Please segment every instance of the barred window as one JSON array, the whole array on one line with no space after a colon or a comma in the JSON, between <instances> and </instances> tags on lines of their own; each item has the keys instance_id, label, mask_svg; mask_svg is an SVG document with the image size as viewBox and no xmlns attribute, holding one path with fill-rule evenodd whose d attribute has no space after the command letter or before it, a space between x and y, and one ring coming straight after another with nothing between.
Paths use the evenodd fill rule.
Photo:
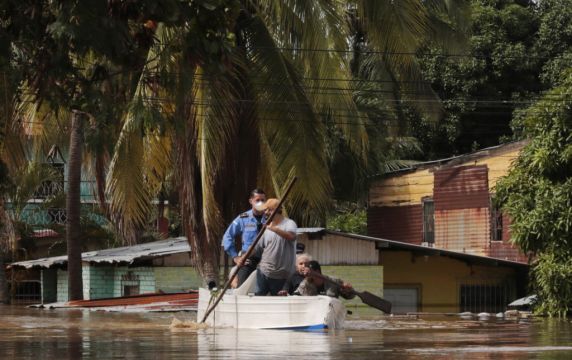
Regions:
<instances>
[{"instance_id":1,"label":"barred window","mask_svg":"<svg viewBox=\"0 0 572 360\"><path fill-rule=\"evenodd\" d=\"M501 209L495 205L491 209L491 241L503 241L503 215Z\"/></svg>"},{"instance_id":2,"label":"barred window","mask_svg":"<svg viewBox=\"0 0 572 360\"><path fill-rule=\"evenodd\" d=\"M434 202L432 198L425 198L422 200L423 208L423 242L430 244L432 244L435 242L434 211Z\"/></svg>"},{"instance_id":3,"label":"barred window","mask_svg":"<svg viewBox=\"0 0 572 360\"><path fill-rule=\"evenodd\" d=\"M494 284L488 283L465 283L460 285L459 293L460 297L460 311L477 313L482 312L489 312L494 313L504 311L511 298L511 289L507 284L499 283Z\"/></svg>"},{"instance_id":4,"label":"barred window","mask_svg":"<svg viewBox=\"0 0 572 360\"><path fill-rule=\"evenodd\" d=\"M122 296L127 296L136 295L140 294L140 283L139 276L130 271L129 270L126 274L122 275L121 282Z\"/></svg>"}]
</instances>

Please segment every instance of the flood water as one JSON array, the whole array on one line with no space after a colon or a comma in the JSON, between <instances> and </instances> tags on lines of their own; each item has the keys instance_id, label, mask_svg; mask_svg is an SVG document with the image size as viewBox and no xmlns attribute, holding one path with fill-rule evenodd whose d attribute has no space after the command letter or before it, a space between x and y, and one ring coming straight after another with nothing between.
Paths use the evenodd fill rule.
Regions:
<instances>
[{"instance_id":1,"label":"flood water","mask_svg":"<svg viewBox=\"0 0 572 360\"><path fill-rule=\"evenodd\" d=\"M42 310L0 305L0 359L224 359L369 359L486 359L572 359L572 323L568 320L555 320L539 319L522 321L487 320L465 320L455 317L440 317L430 316L418 319L371 317L367 319L347 319L346 329L327 332L215 329L174 329L170 327L174 316L182 320L195 320L195 313L158 313L136 314L73 310Z\"/></svg>"}]
</instances>

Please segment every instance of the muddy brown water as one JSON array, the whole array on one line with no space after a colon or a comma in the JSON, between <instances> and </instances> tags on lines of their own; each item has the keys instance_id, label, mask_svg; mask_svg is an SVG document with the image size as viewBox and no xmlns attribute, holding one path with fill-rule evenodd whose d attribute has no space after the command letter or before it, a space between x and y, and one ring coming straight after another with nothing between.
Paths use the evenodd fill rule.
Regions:
<instances>
[{"instance_id":1,"label":"muddy brown water","mask_svg":"<svg viewBox=\"0 0 572 360\"><path fill-rule=\"evenodd\" d=\"M0 305L0 360L11 359L253 359L420 359L572 359L572 323L568 320L539 319L523 321L507 321L494 319L483 321L475 319L465 320L455 317L426 316L416 319L380 317L349 318L343 330L320 332L303 332L297 331L170 328L174 317L184 321L196 320L194 313L157 313L137 314L71 310L43 310Z\"/></svg>"}]
</instances>

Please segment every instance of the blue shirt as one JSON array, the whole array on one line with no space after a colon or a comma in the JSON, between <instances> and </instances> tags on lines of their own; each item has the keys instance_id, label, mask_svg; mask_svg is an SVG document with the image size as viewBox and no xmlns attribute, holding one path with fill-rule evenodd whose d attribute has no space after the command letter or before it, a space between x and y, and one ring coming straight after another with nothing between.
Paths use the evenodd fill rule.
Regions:
<instances>
[{"instance_id":1,"label":"blue shirt","mask_svg":"<svg viewBox=\"0 0 572 360\"><path fill-rule=\"evenodd\" d=\"M238 252L235 247L235 240L239 235L241 238L242 247L241 251L246 252L256 237L260 229L260 226L265 223L265 216L260 216L260 223L254 215L252 209L241 214L236 218L233 221L226 230L222 241L222 245L226 253L232 258L238 256Z\"/></svg>"}]
</instances>

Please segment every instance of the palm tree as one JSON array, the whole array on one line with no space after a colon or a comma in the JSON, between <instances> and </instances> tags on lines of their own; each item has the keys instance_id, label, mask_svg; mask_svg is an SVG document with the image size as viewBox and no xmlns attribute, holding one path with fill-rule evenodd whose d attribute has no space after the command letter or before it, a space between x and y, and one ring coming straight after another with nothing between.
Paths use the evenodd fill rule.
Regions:
<instances>
[{"instance_id":1,"label":"palm tree","mask_svg":"<svg viewBox=\"0 0 572 360\"><path fill-rule=\"evenodd\" d=\"M411 56L397 56L403 46L409 51L420 44L419 34L431 31L429 7L435 8L452 2L436 1L311 1L293 0L287 1L247 0L235 2L231 1L218 8L198 8L198 20L175 27L160 24L130 110L125 117L124 125L108 175L108 186L113 212L123 214L125 222L138 223L143 221L153 195L172 167L179 191L184 226L197 267L204 279L216 279L220 239L224 224L244 204L244 194L257 184L270 189L278 196L286 183L295 175L300 179L286 206L290 215L305 225L321 223L329 206L331 187L324 141L327 120L335 128L358 159L365 159L368 143L365 127L367 120L357 109L349 82L351 76L347 49L352 30L345 13L355 9L360 16L359 24L367 31L369 45L378 52L393 54L385 59L401 74L408 74L415 68ZM151 113L161 128L144 123ZM330 87L337 91L325 91Z\"/></svg>"},{"instance_id":2,"label":"palm tree","mask_svg":"<svg viewBox=\"0 0 572 360\"><path fill-rule=\"evenodd\" d=\"M112 116L108 111L113 105L117 93L108 89L109 79L114 76L113 72L119 68L119 74L137 72L140 68L141 54L146 55L147 30L141 21L156 12L168 19L178 14L180 2L173 1L153 8L126 6L121 2L84 1L80 2L42 1L27 3L12 1L9 10L1 13L2 36L8 33L6 42L10 51L10 60L20 75L20 108L33 107L31 112L18 112L31 120L22 122L37 124L39 119L49 121L73 118L70 128L72 144L69 151L70 159L73 165L70 174L73 178L70 195L76 197L68 202L68 210L79 211L79 189L76 185L80 178L81 166L82 134L81 123L75 115L70 116L73 110L87 113L92 126L98 119ZM80 284L70 291L71 300L81 298L81 265L75 267L76 271L69 273L71 284ZM72 214L68 211L69 235L75 239L79 226L79 213ZM73 239L70 244L70 265L78 264L81 251ZM106 166L100 157L96 162L96 171L101 175ZM65 135L65 131L60 131L60 135ZM43 138L41 132L37 138ZM78 258L72 260L72 254ZM131 83L128 90L134 87Z\"/></svg>"}]
</instances>

